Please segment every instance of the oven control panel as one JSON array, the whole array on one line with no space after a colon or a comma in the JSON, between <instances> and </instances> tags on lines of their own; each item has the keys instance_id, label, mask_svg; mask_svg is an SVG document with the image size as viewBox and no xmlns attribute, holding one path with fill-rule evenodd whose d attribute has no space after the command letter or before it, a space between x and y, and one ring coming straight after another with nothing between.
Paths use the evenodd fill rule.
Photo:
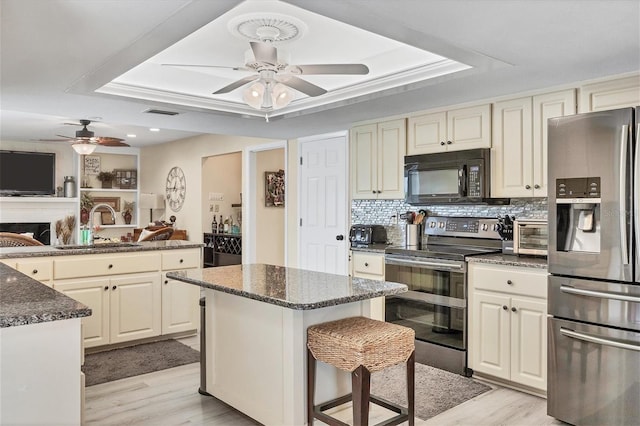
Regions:
<instances>
[{"instance_id":1,"label":"oven control panel","mask_svg":"<svg viewBox=\"0 0 640 426\"><path fill-rule=\"evenodd\" d=\"M456 236L478 238L501 239L497 231L498 227L498 220L490 218L449 217L432 216L427 218L425 222L425 235L450 236Z\"/></svg>"}]
</instances>

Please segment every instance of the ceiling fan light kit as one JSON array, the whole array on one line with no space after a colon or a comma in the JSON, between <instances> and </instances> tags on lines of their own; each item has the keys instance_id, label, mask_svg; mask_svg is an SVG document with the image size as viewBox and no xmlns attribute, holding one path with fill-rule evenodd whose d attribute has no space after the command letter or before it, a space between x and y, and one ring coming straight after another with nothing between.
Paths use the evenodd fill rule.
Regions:
<instances>
[{"instance_id":1,"label":"ceiling fan light kit","mask_svg":"<svg viewBox=\"0 0 640 426\"><path fill-rule=\"evenodd\" d=\"M78 142L72 144L72 148L80 155L88 155L92 154L95 150L97 146L97 145L93 144L89 142Z\"/></svg>"}]
</instances>

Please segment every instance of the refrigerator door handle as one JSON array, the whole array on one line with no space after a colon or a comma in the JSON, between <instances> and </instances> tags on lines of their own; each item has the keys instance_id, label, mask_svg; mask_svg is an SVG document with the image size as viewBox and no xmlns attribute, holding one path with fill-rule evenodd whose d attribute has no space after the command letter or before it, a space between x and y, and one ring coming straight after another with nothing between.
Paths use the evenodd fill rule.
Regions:
<instances>
[{"instance_id":1,"label":"refrigerator door handle","mask_svg":"<svg viewBox=\"0 0 640 426\"><path fill-rule=\"evenodd\" d=\"M566 328L560 327L560 333L565 336L568 337L593 343L615 347L615 348L626 349L636 351L640 351L640 345L631 344L603 338L577 332Z\"/></svg>"},{"instance_id":2,"label":"refrigerator door handle","mask_svg":"<svg viewBox=\"0 0 640 426\"><path fill-rule=\"evenodd\" d=\"M620 223L619 227L620 233L620 243L622 259L622 265L629 265L629 250L627 238L626 215L627 209L626 198L627 194L626 189L627 164L628 136L629 132L628 125L622 125L622 134L620 147L619 182L619 195L620 215L619 219Z\"/></svg>"},{"instance_id":3,"label":"refrigerator door handle","mask_svg":"<svg viewBox=\"0 0 640 426\"><path fill-rule=\"evenodd\" d=\"M637 268L636 273L636 279L640 281L640 264L637 260L640 255L640 123L638 123L637 127L635 147L634 172L634 186L633 186L635 195L634 200L634 219L635 241L636 265ZM640 120L639 116L636 120Z\"/></svg>"},{"instance_id":4,"label":"refrigerator door handle","mask_svg":"<svg viewBox=\"0 0 640 426\"><path fill-rule=\"evenodd\" d=\"M582 289L560 285L560 291L566 293L585 296L596 297L616 300L628 302L640 303L640 297L638 297L627 295L612 293L603 292L591 290Z\"/></svg>"}]
</instances>

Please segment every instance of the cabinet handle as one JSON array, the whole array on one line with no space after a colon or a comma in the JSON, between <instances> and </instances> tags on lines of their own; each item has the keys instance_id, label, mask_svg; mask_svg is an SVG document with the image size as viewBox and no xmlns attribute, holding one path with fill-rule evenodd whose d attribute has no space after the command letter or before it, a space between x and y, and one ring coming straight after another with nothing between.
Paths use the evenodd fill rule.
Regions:
<instances>
[{"instance_id":1,"label":"cabinet handle","mask_svg":"<svg viewBox=\"0 0 640 426\"><path fill-rule=\"evenodd\" d=\"M531 189L531 186L529 185L525 185L525 189L528 189L526 190Z\"/></svg>"},{"instance_id":2,"label":"cabinet handle","mask_svg":"<svg viewBox=\"0 0 640 426\"><path fill-rule=\"evenodd\" d=\"M536 184L534 186L535 189L540 189L540 185Z\"/></svg>"},{"instance_id":3,"label":"cabinet handle","mask_svg":"<svg viewBox=\"0 0 640 426\"><path fill-rule=\"evenodd\" d=\"M112 288L112 290L116 290L117 288L118 287L114 285Z\"/></svg>"},{"instance_id":4,"label":"cabinet handle","mask_svg":"<svg viewBox=\"0 0 640 426\"><path fill-rule=\"evenodd\" d=\"M509 285L513 285L513 281L511 280L507 280L507 284Z\"/></svg>"},{"instance_id":5,"label":"cabinet handle","mask_svg":"<svg viewBox=\"0 0 640 426\"><path fill-rule=\"evenodd\" d=\"M38 273L38 270L36 269L35 268L32 272L34 275Z\"/></svg>"},{"instance_id":6,"label":"cabinet handle","mask_svg":"<svg viewBox=\"0 0 640 426\"><path fill-rule=\"evenodd\" d=\"M504 306L503 304L502 309L506 311L508 310L508 307L505 305Z\"/></svg>"},{"instance_id":7,"label":"cabinet handle","mask_svg":"<svg viewBox=\"0 0 640 426\"><path fill-rule=\"evenodd\" d=\"M373 190L372 193L375 194L376 194L376 190Z\"/></svg>"},{"instance_id":8,"label":"cabinet handle","mask_svg":"<svg viewBox=\"0 0 640 426\"><path fill-rule=\"evenodd\" d=\"M168 284L168 280L165 280L164 283L165 285Z\"/></svg>"},{"instance_id":9,"label":"cabinet handle","mask_svg":"<svg viewBox=\"0 0 640 426\"><path fill-rule=\"evenodd\" d=\"M444 140L443 142L442 140L440 143L441 146L444 146L445 144Z\"/></svg>"},{"instance_id":10,"label":"cabinet handle","mask_svg":"<svg viewBox=\"0 0 640 426\"><path fill-rule=\"evenodd\" d=\"M109 286L105 286L104 289L106 291L110 290L109 289Z\"/></svg>"},{"instance_id":11,"label":"cabinet handle","mask_svg":"<svg viewBox=\"0 0 640 426\"><path fill-rule=\"evenodd\" d=\"M512 306L511 311L515 313L516 311L517 313L517 310L514 306L513 308Z\"/></svg>"},{"instance_id":12,"label":"cabinet handle","mask_svg":"<svg viewBox=\"0 0 640 426\"><path fill-rule=\"evenodd\" d=\"M369 265L366 261L364 265L366 267L368 267Z\"/></svg>"},{"instance_id":13,"label":"cabinet handle","mask_svg":"<svg viewBox=\"0 0 640 426\"><path fill-rule=\"evenodd\" d=\"M449 140L447 142L448 145L451 145L453 142Z\"/></svg>"},{"instance_id":14,"label":"cabinet handle","mask_svg":"<svg viewBox=\"0 0 640 426\"><path fill-rule=\"evenodd\" d=\"M182 264L184 261L183 259L180 259L179 262L180 263Z\"/></svg>"},{"instance_id":15,"label":"cabinet handle","mask_svg":"<svg viewBox=\"0 0 640 426\"><path fill-rule=\"evenodd\" d=\"M379 194L383 192L381 190L377 190L378 195Z\"/></svg>"},{"instance_id":16,"label":"cabinet handle","mask_svg":"<svg viewBox=\"0 0 640 426\"><path fill-rule=\"evenodd\" d=\"M112 269L113 268L113 264L109 264L108 267L108 269Z\"/></svg>"}]
</instances>

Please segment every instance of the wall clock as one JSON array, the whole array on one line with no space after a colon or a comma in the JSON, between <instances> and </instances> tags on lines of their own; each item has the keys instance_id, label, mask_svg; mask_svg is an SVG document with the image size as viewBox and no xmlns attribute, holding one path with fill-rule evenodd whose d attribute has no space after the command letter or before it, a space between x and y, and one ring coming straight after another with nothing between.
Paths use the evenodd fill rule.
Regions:
<instances>
[{"instance_id":1,"label":"wall clock","mask_svg":"<svg viewBox=\"0 0 640 426\"><path fill-rule=\"evenodd\" d=\"M171 210L177 212L182 208L186 195L186 181L184 173L180 167L173 167L168 173L166 181L166 198Z\"/></svg>"}]
</instances>

